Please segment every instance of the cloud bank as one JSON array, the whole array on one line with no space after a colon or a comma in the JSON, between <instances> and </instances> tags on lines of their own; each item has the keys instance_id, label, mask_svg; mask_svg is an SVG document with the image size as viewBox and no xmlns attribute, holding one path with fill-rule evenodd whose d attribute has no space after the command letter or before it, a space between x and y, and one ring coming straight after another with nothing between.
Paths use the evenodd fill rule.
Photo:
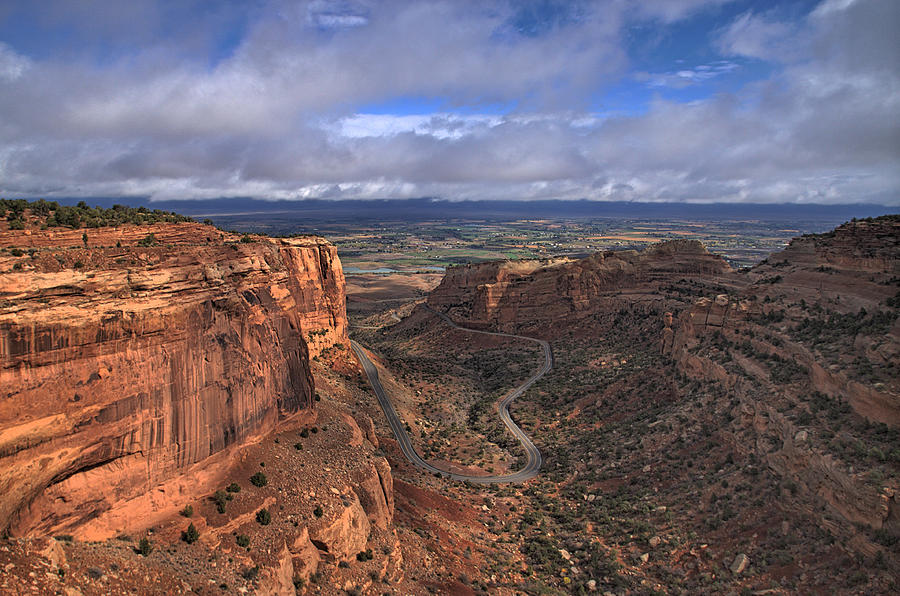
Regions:
<instances>
[{"instance_id":1,"label":"cloud bank","mask_svg":"<svg viewBox=\"0 0 900 596\"><path fill-rule=\"evenodd\" d=\"M72 42L40 53L5 39L0 44L0 192L7 196L149 196L162 199L250 196L261 198L352 198L433 196L454 199L588 198L598 200L795 202L900 204L900 67L896 27L900 22L900 2L828 0L802 16L742 11L710 27L704 41L714 57L679 69L653 71L637 69L628 36L641 27L668 36L697 15L724 15L722 1L489 3L461 1L315 1L226 6L211 14L203 4L134 1L111 13L89 3L48 2L39 15L23 3L0 17L29 23L48 35L63 26ZM690 88L762 64L766 75L695 98L670 98L657 90ZM625 82L645 90L649 100L634 110L603 110L604 94ZM426 114L404 108L404 98L423 98L440 106Z\"/></svg>"}]
</instances>

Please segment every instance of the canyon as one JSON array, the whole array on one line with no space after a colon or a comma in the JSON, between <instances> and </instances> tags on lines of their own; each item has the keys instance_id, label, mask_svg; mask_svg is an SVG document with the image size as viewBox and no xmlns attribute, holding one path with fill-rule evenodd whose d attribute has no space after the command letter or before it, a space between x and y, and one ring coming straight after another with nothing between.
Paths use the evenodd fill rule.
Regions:
<instances>
[{"instance_id":1,"label":"canyon","mask_svg":"<svg viewBox=\"0 0 900 596\"><path fill-rule=\"evenodd\" d=\"M280 238L234 233L187 221L60 229L25 214L26 230L11 230L0 221L0 523L7 537L0 546L0 591L42 590L78 594L252 591L261 594L328 593L516 593L766 592L889 591L899 566L898 441L900 425L899 221L895 216L850 222L826 234L803 236L753 268L734 269L695 240L668 240L639 251L603 251L581 259L507 260L449 267L436 289L402 303L368 301L352 333L367 349L418 451L440 468L483 474L515 469L523 454L497 421L494 404L540 365L540 354L528 342L467 332L447 325L433 309L465 327L538 337L550 344L555 366L512 404L510 414L545 455L539 476L520 485L476 486L421 473L406 461L350 349L345 277L335 247L316 235Z\"/></svg>"},{"instance_id":2,"label":"canyon","mask_svg":"<svg viewBox=\"0 0 900 596\"><path fill-rule=\"evenodd\" d=\"M880 575L871 567L896 571L900 516L897 439L900 426L900 327L897 302L900 273L900 220L893 216L849 222L828 233L797 238L758 266L737 271L692 241L663 242L642 252L602 253L576 261L501 262L452 268L426 301L470 325L533 335L549 340L564 372L520 414L536 433L549 432L547 412L570 411L554 444L567 458L549 456L545 472L562 484L583 487L572 496L584 497L611 482L638 482L659 492L634 491L668 511L668 526L693 531L734 549L687 566L662 559L656 572L709 578L716 564L727 568L742 550L764 559L773 548L789 550L792 538L774 538L782 532L760 520L778 519L785 529L807 524L825 529L826 539L805 533L800 544L830 559L837 551L866 562L850 582ZM599 458L608 432L632 447L633 455L618 449ZM397 342L416 334L439 352L440 341L412 329L395 334ZM809 573L798 573L793 585L802 591L819 589ZM800 554L780 555L809 571L821 565ZM657 577L652 569L642 570L645 554L633 550L638 573ZM599 392L609 369L618 384ZM581 503L571 503L569 509L592 519ZM879 592L891 584L876 581L868 589ZM689 458L694 472L677 464ZM837 564L848 576L854 565ZM613 422L623 419L633 421L624 427ZM710 451L696 451L692 441Z\"/></svg>"}]
</instances>

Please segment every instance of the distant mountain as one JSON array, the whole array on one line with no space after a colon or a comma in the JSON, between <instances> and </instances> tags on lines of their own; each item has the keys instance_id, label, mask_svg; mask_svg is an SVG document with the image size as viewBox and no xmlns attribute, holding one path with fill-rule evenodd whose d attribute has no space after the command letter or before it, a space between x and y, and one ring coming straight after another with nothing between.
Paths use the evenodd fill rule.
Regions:
<instances>
[{"instance_id":1,"label":"distant mountain","mask_svg":"<svg viewBox=\"0 0 900 596\"><path fill-rule=\"evenodd\" d=\"M196 217L218 218L232 216L290 214L317 221L376 220L396 221L435 218L474 218L497 219L540 218L616 218L717 220L734 219L821 222L829 227L850 219L882 215L897 210L889 206L861 204L844 205L794 204L736 204L724 203L702 204L680 203L602 202L584 200L496 201L452 201L430 198L407 199L327 200L320 199L271 201L249 198L151 201L145 198L84 198L56 199L62 204L75 204L82 200L91 205L110 207L116 203L172 211Z\"/></svg>"}]
</instances>

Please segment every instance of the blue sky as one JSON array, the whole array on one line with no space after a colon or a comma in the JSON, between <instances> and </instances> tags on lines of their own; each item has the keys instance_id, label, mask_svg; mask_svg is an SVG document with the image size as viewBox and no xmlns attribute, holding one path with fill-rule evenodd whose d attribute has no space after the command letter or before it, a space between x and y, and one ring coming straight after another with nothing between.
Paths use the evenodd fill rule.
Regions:
<instances>
[{"instance_id":1,"label":"blue sky","mask_svg":"<svg viewBox=\"0 0 900 596\"><path fill-rule=\"evenodd\" d=\"M0 193L6 196L147 196L164 199L245 196L274 199L404 197L616 200L725 202L900 203L900 59L896 30L900 22L900 3L885 0L759 1L737 0L536 0L527 2L351 0L221 2L133 0L129 2L44 0L0 4Z\"/></svg>"}]
</instances>

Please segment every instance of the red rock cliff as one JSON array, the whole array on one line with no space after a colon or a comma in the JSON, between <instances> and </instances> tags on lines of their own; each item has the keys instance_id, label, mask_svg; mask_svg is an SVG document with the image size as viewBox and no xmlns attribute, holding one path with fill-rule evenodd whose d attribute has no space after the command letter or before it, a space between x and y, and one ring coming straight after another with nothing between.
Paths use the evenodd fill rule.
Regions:
<instances>
[{"instance_id":1,"label":"red rock cliff","mask_svg":"<svg viewBox=\"0 0 900 596\"><path fill-rule=\"evenodd\" d=\"M0 246L35 249L32 255L0 256L0 525L16 534L74 532L86 537L109 535L121 522L121 509L140 505L146 520L202 486L234 449L272 430L279 417L312 412L314 388L308 358L335 344L347 345L343 272L334 247L320 238L278 239L258 238L246 243L205 225L185 223L89 229L85 243L82 230L0 232ZM158 245L137 245L152 233Z\"/></svg>"},{"instance_id":2,"label":"red rock cliff","mask_svg":"<svg viewBox=\"0 0 900 596\"><path fill-rule=\"evenodd\" d=\"M724 260L709 253L698 241L676 240L656 244L643 251L614 251L600 252L580 260L532 261L506 261L451 267L438 287L428 296L428 304L471 324L507 328L521 321L557 321L562 317L589 311L596 307L595 301L623 290L648 286L673 274L710 275L726 273L730 268Z\"/></svg>"}]
</instances>

